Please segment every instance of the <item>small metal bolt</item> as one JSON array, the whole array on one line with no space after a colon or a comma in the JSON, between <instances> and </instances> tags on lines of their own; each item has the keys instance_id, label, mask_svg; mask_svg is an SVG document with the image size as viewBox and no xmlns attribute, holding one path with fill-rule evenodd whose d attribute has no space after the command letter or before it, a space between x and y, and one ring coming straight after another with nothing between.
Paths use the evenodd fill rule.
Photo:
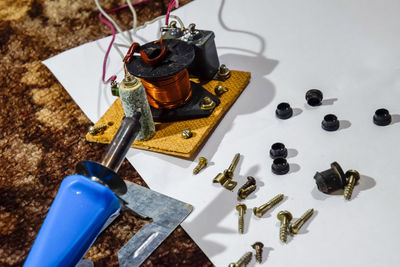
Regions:
<instances>
[{"instance_id":1,"label":"small metal bolt","mask_svg":"<svg viewBox=\"0 0 400 267\"><path fill-rule=\"evenodd\" d=\"M88 130L89 134L94 135L103 134L106 129L107 129L107 125L101 124L100 125L94 126L90 126Z\"/></svg>"},{"instance_id":2,"label":"small metal bolt","mask_svg":"<svg viewBox=\"0 0 400 267\"><path fill-rule=\"evenodd\" d=\"M204 157L199 157L199 161L198 165L194 168L193 173L193 174L197 174L201 171L200 170L206 167L208 162L206 158Z\"/></svg>"},{"instance_id":3,"label":"small metal bolt","mask_svg":"<svg viewBox=\"0 0 400 267\"><path fill-rule=\"evenodd\" d=\"M248 198L246 197L256 190L256 185L251 185L247 187L243 189L244 188L239 189L238 193L238 197L242 199Z\"/></svg>"},{"instance_id":4,"label":"small metal bolt","mask_svg":"<svg viewBox=\"0 0 400 267\"><path fill-rule=\"evenodd\" d=\"M231 71L227 68L225 64L222 64L219 69L217 74L219 78L223 79L224 80L228 79L230 76L231 75Z\"/></svg>"},{"instance_id":5,"label":"small metal bolt","mask_svg":"<svg viewBox=\"0 0 400 267\"><path fill-rule=\"evenodd\" d=\"M252 246L255 250L256 252L255 256L258 263L262 263L262 256L263 248L264 246L262 242L257 242L252 245Z\"/></svg>"},{"instance_id":6,"label":"small metal bolt","mask_svg":"<svg viewBox=\"0 0 400 267\"><path fill-rule=\"evenodd\" d=\"M201 102L200 104L200 108L204 110L210 110L215 108L216 107L216 103L209 97L204 97Z\"/></svg>"},{"instance_id":7,"label":"small metal bolt","mask_svg":"<svg viewBox=\"0 0 400 267\"><path fill-rule=\"evenodd\" d=\"M182 136L184 139L188 139L192 137L193 135L190 129L189 128L182 131Z\"/></svg>"},{"instance_id":8,"label":"small metal bolt","mask_svg":"<svg viewBox=\"0 0 400 267\"><path fill-rule=\"evenodd\" d=\"M269 210L283 200L284 196L283 194L280 194L276 196L268 202L258 207L253 208L253 211L254 215L260 218Z\"/></svg>"},{"instance_id":9,"label":"small metal bolt","mask_svg":"<svg viewBox=\"0 0 400 267\"><path fill-rule=\"evenodd\" d=\"M280 211L277 216L278 220L282 221L281 222L280 231L280 240L285 243L286 243L287 239L287 232L289 224L293 217L291 213L288 211Z\"/></svg>"},{"instance_id":10,"label":"small metal bolt","mask_svg":"<svg viewBox=\"0 0 400 267\"><path fill-rule=\"evenodd\" d=\"M289 231L291 235L296 234L297 234L300 229L304 224L304 223L308 221L313 214L314 210L313 209L309 209L297 220L293 223L289 225Z\"/></svg>"},{"instance_id":11,"label":"small metal bolt","mask_svg":"<svg viewBox=\"0 0 400 267\"><path fill-rule=\"evenodd\" d=\"M239 204L236 206L236 210L239 212L238 227L238 232L242 234L244 233L244 215L246 212L247 208L245 204Z\"/></svg>"},{"instance_id":12,"label":"small metal bolt","mask_svg":"<svg viewBox=\"0 0 400 267\"><path fill-rule=\"evenodd\" d=\"M247 266L248 262L249 264L252 258L252 254L253 256L252 252L248 252L246 253L235 263L231 263L230 262L229 267L242 267Z\"/></svg>"},{"instance_id":13,"label":"small metal bolt","mask_svg":"<svg viewBox=\"0 0 400 267\"><path fill-rule=\"evenodd\" d=\"M215 94L219 97L223 94L228 91L228 89L221 85L217 85L214 89Z\"/></svg>"},{"instance_id":14,"label":"small metal bolt","mask_svg":"<svg viewBox=\"0 0 400 267\"><path fill-rule=\"evenodd\" d=\"M254 177L250 176L248 176L247 179L248 180L240 189L239 187L238 193L238 197L243 199L246 197L242 198L241 195L244 190L252 185L256 185L256 181ZM250 191L249 195L251 193Z\"/></svg>"},{"instance_id":15,"label":"small metal bolt","mask_svg":"<svg viewBox=\"0 0 400 267\"><path fill-rule=\"evenodd\" d=\"M226 177L233 178L233 173L238 163L240 158L240 154L238 152L234 157L229 167L229 168L224 171L224 174Z\"/></svg>"},{"instance_id":16,"label":"small metal bolt","mask_svg":"<svg viewBox=\"0 0 400 267\"><path fill-rule=\"evenodd\" d=\"M346 200L350 200L352 195L353 190L356 184L360 178L360 174L355 170L350 170L346 172L346 177L348 177L348 183L345 187L344 192L344 197Z\"/></svg>"}]
</instances>

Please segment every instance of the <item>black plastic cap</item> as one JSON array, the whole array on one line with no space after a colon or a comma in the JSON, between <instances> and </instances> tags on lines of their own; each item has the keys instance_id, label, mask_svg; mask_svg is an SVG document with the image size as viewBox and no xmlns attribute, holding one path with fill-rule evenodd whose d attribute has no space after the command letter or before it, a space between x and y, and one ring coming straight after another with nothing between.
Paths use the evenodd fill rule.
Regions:
<instances>
[{"instance_id":1,"label":"black plastic cap","mask_svg":"<svg viewBox=\"0 0 400 267\"><path fill-rule=\"evenodd\" d=\"M279 104L278 105L276 111L276 116L280 119L287 119L293 116L293 110L288 103L283 102Z\"/></svg>"},{"instance_id":2,"label":"black plastic cap","mask_svg":"<svg viewBox=\"0 0 400 267\"><path fill-rule=\"evenodd\" d=\"M270 152L270 156L272 159L281 158L286 158L288 154L288 152L284 144L282 143L274 143L271 147Z\"/></svg>"},{"instance_id":3,"label":"black plastic cap","mask_svg":"<svg viewBox=\"0 0 400 267\"><path fill-rule=\"evenodd\" d=\"M288 173L290 168L290 167L286 159L284 158L277 158L276 160L275 158L271 167L272 172L277 175L283 175Z\"/></svg>"},{"instance_id":4,"label":"black plastic cap","mask_svg":"<svg viewBox=\"0 0 400 267\"><path fill-rule=\"evenodd\" d=\"M379 126L386 126L390 124L392 119L390 114L388 110L383 108L376 110L374 116L373 115L373 120L374 124L378 125Z\"/></svg>"},{"instance_id":5,"label":"black plastic cap","mask_svg":"<svg viewBox=\"0 0 400 267\"><path fill-rule=\"evenodd\" d=\"M328 194L337 190L344 189L344 188L347 184L348 181L342 169L338 163L337 162L333 162L330 169L321 172L317 172L314 177L315 180L317 185L318 190L324 193Z\"/></svg>"},{"instance_id":6,"label":"black plastic cap","mask_svg":"<svg viewBox=\"0 0 400 267\"><path fill-rule=\"evenodd\" d=\"M308 104L308 105L313 106L318 106L322 104L323 95L321 91L317 89L311 89L307 91L305 97Z\"/></svg>"},{"instance_id":7,"label":"black plastic cap","mask_svg":"<svg viewBox=\"0 0 400 267\"><path fill-rule=\"evenodd\" d=\"M335 131L339 129L340 123L336 116L333 114L329 114L325 116L321 124L322 128L327 131Z\"/></svg>"}]
</instances>

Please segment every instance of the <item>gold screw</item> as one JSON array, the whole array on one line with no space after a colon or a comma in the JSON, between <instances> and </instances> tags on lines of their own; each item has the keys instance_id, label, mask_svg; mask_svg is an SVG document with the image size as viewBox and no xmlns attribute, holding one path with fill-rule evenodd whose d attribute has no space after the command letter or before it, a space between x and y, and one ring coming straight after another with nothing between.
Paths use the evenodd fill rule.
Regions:
<instances>
[{"instance_id":1,"label":"gold screw","mask_svg":"<svg viewBox=\"0 0 400 267\"><path fill-rule=\"evenodd\" d=\"M222 64L219 69L217 75L220 79L225 80L229 78L231 74L231 71L227 68L225 64Z\"/></svg>"},{"instance_id":2,"label":"gold screw","mask_svg":"<svg viewBox=\"0 0 400 267\"><path fill-rule=\"evenodd\" d=\"M188 139L192 137L193 135L190 129L186 129L182 131L182 136L184 139Z\"/></svg>"},{"instance_id":3,"label":"gold screw","mask_svg":"<svg viewBox=\"0 0 400 267\"><path fill-rule=\"evenodd\" d=\"M288 211L280 211L277 216L278 220L282 221L281 222L280 231L280 240L285 243L286 243L287 239L287 231L289 224L292 219L293 218L291 213Z\"/></svg>"},{"instance_id":4,"label":"gold screw","mask_svg":"<svg viewBox=\"0 0 400 267\"><path fill-rule=\"evenodd\" d=\"M207 96L203 98L200 104L200 108L204 110L210 110L215 108L216 107L216 103L209 97Z\"/></svg>"},{"instance_id":5,"label":"gold screw","mask_svg":"<svg viewBox=\"0 0 400 267\"><path fill-rule=\"evenodd\" d=\"M247 187L243 189L244 188L239 189L238 194L239 198L243 199L247 198L248 194L249 195L256 190L256 185L251 185Z\"/></svg>"},{"instance_id":6,"label":"gold screw","mask_svg":"<svg viewBox=\"0 0 400 267\"><path fill-rule=\"evenodd\" d=\"M296 234L297 234L300 229L304 224L304 223L308 221L313 214L314 210L313 209L309 209L297 220L293 223L289 225L289 231L291 235Z\"/></svg>"},{"instance_id":7,"label":"gold screw","mask_svg":"<svg viewBox=\"0 0 400 267\"><path fill-rule=\"evenodd\" d=\"M244 232L244 215L246 212L247 208L245 204L238 204L236 207L236 209L239 213L238 225L238 229L239 233L243 234Z\"/></svg>"},{"instance_id":8,"label":"gold screw","mask_svg":"<svg viewBox=\"0 0 400 267\"><path fill-rule=\"evenodd\" d=\"M346 178L347 176L349 180L344 190L344 197L346 200L350 200L352 195L353 190L357 182L360 178L360 174L355 170L348 170L346 173Z\"/></svg>"},{"instance_id":9,"label":"gold screw","mask_svg":"<svg viewBox=\"0 0 400 267\"><path fill-rule=\"evenodd\" d=\"M204 157L199 157L199 161L198 165L194 168L193 173L194 174L196 175L197 174L201 171L200 170L206 167L208 162L206 158Z\"/></svg>"},{"instance_id":10,"label":"gold screw","mask_svg":"<svg viewBox=\"0 0 400 267\"><path fill-rule=\"evenodd\" d=\"M106 129L107 129L107 125L101 124L100 125L94 126L90 126L88 132L92 135L94 135L103 134Z\"/></svg>"},{"instance_id":11,"label":"gold screw","mask_svg":"<svg viewBox=\"0 0 400 267\"><path fill-rule=\"evenodd\" d=\"M268 202L258 207L253 208L253 211L254 215L260 218L269 210L283 200L284 196L283 194L280 194L276 196Z\"/></svg>"},{"instance_id":12,"label":"gold screw","mask_svg":"<svg viewBox=\"0 0 400 267\"><path fill-rule=\"evenodd\" d=\"M217 85L214 89L215 94L219 97L224 94L224 93L228 91L229 90L221 85Z\"/></svg>"},{"instance_id":13,"label":"gold screw","mask_svg":"<svg viewBox=\"0 0 400 267\"><path fill-rule=\"evenodd\" d=\"M262 258L263 246L264 246L262 242L257 242L255 243L251 246L255 249L256 253L255 258L256 256L256 260L258 263L262 263Z\"/></svg>"},{"instance_id":14,"label":"gold screw","mask_svg":"<svg viewBox=\"0 0 400 267\"><path fill-rule=\"evenodd\" d=\"M240 267L247 266L247 264L251 261L252 257L252 252L248 252L246 253L235 263L233 263L229 264L229 267Z\"/></svg>"},{"instance_id":15,"label":"gold screw","mask_svg":"<svg viewBox=\"0 0 400 267\"><path fill-rule=\"evenodd\" d=\"M233 178L233 173L239 161L240 155L238 152L234 157L228 169L224 171L224 176L231 178Z\"/></svg>"}]
</instances>

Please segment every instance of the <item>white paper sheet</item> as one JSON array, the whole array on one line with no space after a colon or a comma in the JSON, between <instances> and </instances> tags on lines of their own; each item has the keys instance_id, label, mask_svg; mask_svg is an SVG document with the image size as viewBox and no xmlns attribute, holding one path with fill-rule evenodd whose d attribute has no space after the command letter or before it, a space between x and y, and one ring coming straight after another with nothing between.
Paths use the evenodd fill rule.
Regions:
<instances>
[{"instance_id":1,"label":"white paper sheet","mask_svg":"<svg viewBox=\"0 0 400 267\"><path fill-rule=\"evenodd\" d=\"M287 1L273 0L233 1L197 0L175 11L187 25L194 22L198 28L215 31L220 61L232 69L249 71L253 74L250 84L220 123L198 155L209 159L209 166L194 177L191 171L197 163L165 155L139 150L130 150L128 159L152 189L195 205L195 209L182 226L216 266L225 266L245 253L256 240L265 244L264 261L270 266L398 266L400 261L398 250L400 188L398 156L400 149L399 133L400 125L400 2L396 0L373 1L369 0L321 0ZM101 82L101 69L104 53L109 41L109 37L69 50L44 62L90 119L96 122L115 99ZM248 207L245 222L245 235L237 234L236 192L230 192L211 182L215 175L226 169L236 152L243 154L234 177L241 185L249 174L258 180L259 189L244 202ZM338 161L344 169L356 169L363 175L354 193L354 199L349 202L338 195L328 196L317 191L313 177L315 172L327 169L332 161ZM276 215L279 210L289 209L296 219L310 207L316 210L312 219L297 236L287 244L281 244L278 239L279 225ZM276 177L270 170L271 160L268 155L270 144L282 141L290 150L288 161L292 164L290 174ZM260 205L280 192L288 196L282 204L260 220L251 214L252 208ZM323 91L327 104L316 108L306 107L304 97L306 89L318 88ZM372 124L374 110L384 106L393 113L393 124L384 128ZM343 123L338 132L324 132L320 126L323 115L334 112ZM285 121L276 119L274 115L276 104L287 100L295 109L295 117ZM122 67L120 55L112 51L107 70L109 75L117 73L120 81ZM139 32L141 43L156 39L160 24L156 23Z\"/></svg>"}]
</instances>

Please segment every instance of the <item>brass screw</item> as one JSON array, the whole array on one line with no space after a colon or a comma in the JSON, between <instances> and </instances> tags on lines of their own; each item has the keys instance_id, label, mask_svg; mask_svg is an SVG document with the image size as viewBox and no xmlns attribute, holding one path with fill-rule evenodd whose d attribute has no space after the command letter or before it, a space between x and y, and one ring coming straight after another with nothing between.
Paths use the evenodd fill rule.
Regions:
<instances>
[{"instance_id":1,"label":"brass screw","mask_svg":"<svg viewBox=\"0 0 400 267\"><path fill-rule=\"evenodd\" d=\"M224 94L224 93L228 91L229 90L221 85L217 85L214 89L215 94L219 97Z\"/></svg>"},{"instance_id":2,"label":"brass screw","mask_svg":"<svg viewBox=\"0 0 400 267\"><path fill-rule=\"evenodd\" d=\"M244 188L239 189L238 193L238 197L242 199L248 198L246 197L256 190L256 185L251 185L247 187L243 189Z\"/></svg>"},{"instance_id":3,"label":"brass screw","mask_svg":"<svg viewBox=\"0 0 400 267\"><path fill-rule=\"evenodd\" d=\"M224 174L226 177L233 178L233 173L238 163L240 158L240 154L238 152L234 157L229 167L229 168L224 171Z\"/></svg>"},{"instance_id":4,"label":"brass screw","mask_svg":"<svg viewBox=\"0 0 400 267\"><path fill-rule=\"evenodd\" d=\"M280 231L280 240L285 243L286 243L287 239L287 231L289 224L292 219L293 218L291 213L288 211L280 211L277 216L278 220L282 221L281 222Z\"/></svg>"},{"instance_id":5,"label":"brass screw","mask_svg":"<svg viewBox=\"0 0 400 267\"><path fill-rule=\"evenodd\" d=\"M198 165L194 168L193 173L193 174L197 174L201 171L200 170L206 167L208 162L206 158L204 157L199 157L199 161Z\"/></svg>"},{"instance_id":6,"label":"brass screw","mask_svg":"<svg viewBox=\"0 0 400 267\"><path fill-rule=\"evenodd\" d=\"M217 74L219 78L223 79L224 80L228 79L230 76L231 75L231 71L227 68L225 64L222 64L219 69Z\"/></svg>"},{"instance_id":7,"label":"brass screw","mask_svg":"<svg viewBox=\"0 0 400 267\"><path fill-rule=\"evenodd\" d=\"M244 232L244 215L246 212L247 208L245 204L238 204L236 207L236 209L239 213L238 225L238 229L239 233L243 234Z\"/></svg>"},{"instance_id":8,"label":"brass screw","mask_svg":"<svg viewBox=\"0 0 400 267\"><path fill-rule=\"evenodd\" d=\"M200 108L204 110L210 110L216 107L216 103L209 97L207 96L203 98L200 104Z\"/></svg>"},{"instance_id":9,"label":"brass screw","mask_svg":"<svg viewBox=\"0 0 400 267\"><path fill-rule=\"evenodd\" d=\"M262 258L263 246L264 246L262 242L257 242L255 243L251 246L255 249L256 253L255 258L256 256L256 260L258 263L262 263Z\"/></svg>"},{"instance_id":10,"label":"brass screw","mask_svg":"<svg viewBox=\"0 0 400 267\"><path fill-rule=\"evenodd\" d=\"M254 177L250 176L248 176L247 179L246 183L238 190L244 189L252 185L256 185L256 181Z\"/></svg>"},{"instance_id":11,"label":"brass screw","mask_svg":"<svg viewBox=\"0 0 400 267\"><path fill-rule=\"evenodd\" d=\"M252 257L252 252L248 252L246 253L235 263L231 263L230 262L229 267L240 267L247 266L247 264L251 261Z\"/></svg>"},{"instance_id":12,"label":"brass screw","mask_svg":"<svg viewBox=\"0 0 400 267\"><path fill-rule=\"evenodd\" d=\"M309 209L297 220L293 223L289 225L289 231L291 235L296 234L297 234L300 229L304 224L304 223L308 221L313 214L314 210L313 209Z\"/></svg>"},{"instance_id":13,"label":"brass screw","mask_svg":"<svg viewBox=\"0 0 400 267\"><path fill-rule=\"evenodd\" d=\"M350 200L352 195L353 190L357 182L360 178L360 174L355 170L348 170L346 173L346 177L348 177L348 183L345 188L344 191L344 197L346 200Z\"/></svg>"},{"instance_id":14,"label":"brass screw","mask_svg":"<svg viewBox=\"0 0 400 267\"><path fill-rule=\"evenodd\" d=\"M192 137L193 135L190 129L189 128L182 131L182 136L184 139L188 139Z\"/></svg>"},{"instance_id":15,"label":"brass screw","mask_svg":"<svg viewBox=\"0 0 400 267\"><path fill-rule=\"evenodd\" d=\"M94 135L103 134L106 129L107 129L107 125L101 124L100 125L94 126L90 126L88 130L88 132L92 135Z\"/></svg>"},{"instance_id":16,"label":"brass screw","mask_svg":"<svg viewBox=\"0 0 400 267\"><path fill-rule=\"evenodd\" d=\"M284 196L283 194L280 194L276 196L268 202L264 204L259 207L254 207L253 210L254 215L260 218L269 210L283 200Z\"/></svg>"}]
</instances>

